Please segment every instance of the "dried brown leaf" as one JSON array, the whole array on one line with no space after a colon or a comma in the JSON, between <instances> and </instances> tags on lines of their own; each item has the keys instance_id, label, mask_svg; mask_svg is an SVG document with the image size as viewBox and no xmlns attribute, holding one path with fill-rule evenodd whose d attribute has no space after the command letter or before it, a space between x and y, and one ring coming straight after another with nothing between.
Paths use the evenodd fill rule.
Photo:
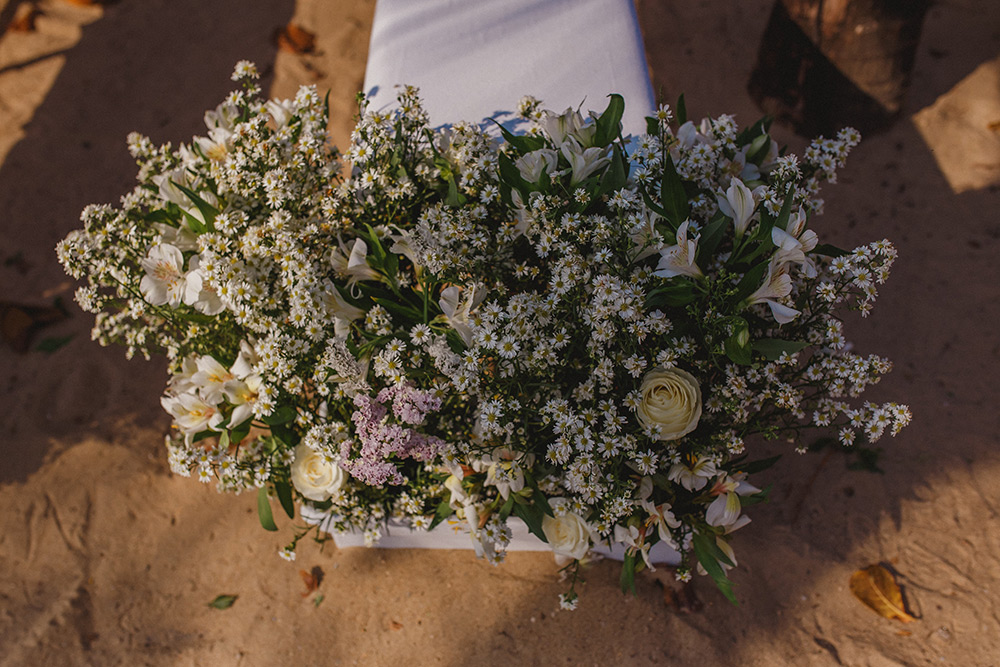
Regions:
<instances>
[{"instance_id":1,"label":"dried brown leaf","mask_svg":"<svg viewBox=\"0 0 1000 667\"><path fill-rule=\"evenodd\" d=\"M901 591L891 572L883 566L876 564L855 572L850 579L850 591L863 603L885 618L895 618L905 623L915 620L913 616L906 612Z\"/></svg>"},{"instance_id":2,"label":"dried brown leaf","mask_svg":"<svg viewBox=\"0 0 1000 667\"><path fill-rule=\"evenodd\" d=\"M296 54L301 54L313 52L315 45L315 35L292 23L290 23L284 27L277 30L275 34L275 40L279 49Z\"/></svg>"},{"instance_id":3,"label":"dried brown leaf","mask_svg":"<svg viewBox=\"0 0 1000 667\"><path fill-rule=\"evenodd\" d=\"M392 620L390 622L390 626L392 630L397 631L403 628L403 624L399 623L398 621Z\"/></svg>"},{"instance_id":4,"label":"dried brown leaf","mask_svg":"<svg viewBox=\"0 0 1000 667\"><path fill-rule=\"evenodd\" d=\"M300 570L300 575L306 587L306 592L301 595L306 597L317 590L322 582L324 575L323 570L318 566L314 566L311 571Z\"/></svg>"}]
</instances>

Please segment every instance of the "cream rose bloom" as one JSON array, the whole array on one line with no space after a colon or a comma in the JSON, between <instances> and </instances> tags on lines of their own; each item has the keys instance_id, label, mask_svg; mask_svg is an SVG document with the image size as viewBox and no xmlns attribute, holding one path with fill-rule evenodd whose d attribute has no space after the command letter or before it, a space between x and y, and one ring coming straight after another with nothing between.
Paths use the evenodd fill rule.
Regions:
<instances>
[{"instance_id":1,"label":"cream rose bloom","mask_svg":"<svg viewBox=\"0 0 1000 667\"><path fill-rule=\"evenodd\" d=\"M659 439L663 441L677 440L697 428L702 412L702 397L699 383L689 372L675 368L658 368L651 369L644 377L640 389L641 401L637 409L637 416L641 424L646 427L659 427Z\"/></svg>"},{"instance_id":2,"label":"cream rose bloom","mask_svg":"<svg viewBox=\"0 0 1000 667\"><path fill-rule=\"evenodd\" d=\"M545 514L542 521L542 529L559 565L565 564L572 560L582 559L587 554L591 547L591 529L583 517L571 512L567 512L561 516L552 517Z\"/></svg>"},{"instance_id":3,"label":"cream rose bloom","mask_svg":"<svg viewBox=\"0 0 1000 667\"><path fill-rule=\"evenodd\" d=\"M338 492L347 478L346 472L337 464L327 460L325 456L303 444L299 444L294 451L295 458L291 468L291 480L294 486L304 497L318 502L325 501Z\"/></svg>"}]
</instances>

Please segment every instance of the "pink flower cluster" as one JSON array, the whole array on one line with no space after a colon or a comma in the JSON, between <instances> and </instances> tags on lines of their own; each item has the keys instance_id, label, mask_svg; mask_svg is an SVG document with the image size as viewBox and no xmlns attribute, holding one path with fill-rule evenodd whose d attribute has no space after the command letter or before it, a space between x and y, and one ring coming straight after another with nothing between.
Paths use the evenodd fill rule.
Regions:
<instances>
[{"instance_id":1,"label":"pink flower cluster","mask_svg":"<svg viewBox=\"0 0 1000 667\"><path fill-rule=\"evenodd\" d=\"M428 414L440 410L442 401L429 391L424 391L405 384L382 389L374 399L367 395L360 394L353 399L357 408L352 415L357 439L345 441L341 446L341 466L353 476L371 486L380 486L387 482L394 485L404 484L405 480L392 460L410 458L420 461L431 460L442 451L445 441L435 436L422 433L394 421L388 415L390 406L397 421L412 426L420 426ZM356 455L352 458L352 449Z\"/></svg>"}]
</instances>

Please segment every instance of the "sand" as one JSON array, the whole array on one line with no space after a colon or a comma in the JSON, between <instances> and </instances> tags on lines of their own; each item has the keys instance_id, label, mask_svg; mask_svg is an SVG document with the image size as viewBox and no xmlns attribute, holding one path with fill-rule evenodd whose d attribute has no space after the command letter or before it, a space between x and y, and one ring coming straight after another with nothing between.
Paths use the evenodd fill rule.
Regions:
<instances>
[{"instance_id":1,"label":"sand","mask_svg":"<svg viewBox=\"0 0 1000 667\"><path fill-rule=\"evenodd\" d=\"M276 535L259 529L252 497L226 495L168 472L162 439L170 421L157 402L166 377L163 361L126 361L120 349L102 349L88 339L92 319L69 302L69 317L38 332L33 342L72 335L70 342L51 353L0 348L0 663L4 665L594 665L1000 665L1000 454L997 382L1000 311L1000 133L1000 6L990 0L950 0L934 5L927 20L904 116L889 132L862 141L836 186L826 188L827 214L817 222L822 239L845 246L889 236L901 255L871 319L850 318L847 331L859 350L892 357L896 370L872 391L872 398L909 401L916 418L898 438L884 442L879 474L848 469L842 456L787 455L762 480L775 483L772 503L752 509L753 523L733 540L741 562L732 575L741 604L733 607L703 578L693 587L700 609L679 611L656 581L643 578L637 598L619 592L616 565L601 562L588 571L578 612L558 612L556 568L548 553L514 553L497 569L464 552L345 550L302 545L297 563L287 564L275 555L291 534L288 521ZM201 114L225 95L232 65L242 57L257 61L273 94L288 97L301 82L332 89L334 136L344 146L350 129L353 97L363 78L373 1L124 0L102 7L41 0L34 30L0 36L0 301L42 306L71 299L74 286L57 265L52 246L72 228L86 203L115 201L132 186L135 168L123 145L127 132L139 129L157 141L185 141L201 130ZM728 112L750 125L759 114L744 90L771 4L638 1L654 85L669 101L684 91L692 115ZM852 571L878 561L894 567L916 621L905 625L876 615L853 598L847 586ZM317 35L313 54L278 53L271 34L291 20ZM299 571L319 567L324 575L318 590L309 594ZM239 596L228 610L207 607L219 593ZM17 0L0 0L0 22L18 13ZM804 140L778 132L794 151Z\"/></svg>"}]
</instances>

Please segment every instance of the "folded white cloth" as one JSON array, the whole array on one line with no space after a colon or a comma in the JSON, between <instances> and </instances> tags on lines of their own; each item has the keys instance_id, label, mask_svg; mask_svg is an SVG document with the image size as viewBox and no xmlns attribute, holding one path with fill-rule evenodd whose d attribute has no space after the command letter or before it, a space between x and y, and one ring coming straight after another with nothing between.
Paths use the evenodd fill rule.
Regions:
<instances>
[{"instance_id":1,"label":"folded white cloth","mask_svg":"<svg viewBox=\"0 0 1000 667\"><path fill-rule=\"evenodd\" d=\"M446 549L471 550L475 547L464 522L446 521L431 531L413 530L399 521L391 520L382 530L383 534L376 547L383 548ZM303 504L300 508L300 517L307 525L317 525L322 532L331 533L339 549L365 546L364 535L358 532L339 533L333 529L332 524L336 517ZM506 551L550 551L551 547L530 533L526 524L517 517L508 517L507 524L513 535ZM656 565L678 565L681 561L681 554L661 541L651 547L649 557L650 562ZM625 555L625 547L618 543L609 546L602 543L594 546L591 553L622 562Z\"/></svg>"},{"instance_id":2,"label":"folded white cloth","mask_svg":"<svg viewBox=\"0 0 1000 667\"><path fill-rule=\"evenodd\" d=\"M511 119L519 98L530 94L543 101L545 107L559 112L568 107L602 111L611 92L623 95L627 104L622 126L625 134L642 134L645 130L644 117L653 113L654 102L640 33L632 0L378 0L372 29L364 88L373 99L372 110L390 107L396 96L395 85L407 84L419 87L433 126L464 120L474 122L493 117L502 122Z\"/></svg>"}]
</instances>

